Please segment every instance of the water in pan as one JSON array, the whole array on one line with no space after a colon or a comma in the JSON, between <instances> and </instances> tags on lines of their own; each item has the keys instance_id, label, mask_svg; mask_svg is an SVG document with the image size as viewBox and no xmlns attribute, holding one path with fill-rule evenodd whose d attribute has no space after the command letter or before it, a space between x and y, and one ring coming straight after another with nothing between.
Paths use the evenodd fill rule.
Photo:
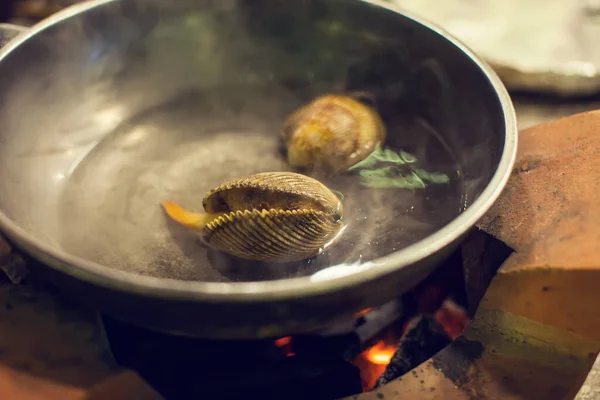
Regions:
<instances>
[{"instance_id":1,"label":"water in pan","mask_svg":"<svg viewBox=\"0 0 600 400\"><path fill-rule=\"evenodd\" d=\"M463 184L452 156L432 129L417 119L388 123L387 147L408 152L417 158L417 165L429 171L449 175L449 183L428 186L424 189L373 189L360 186L358 175L344 174L323 181L331 188L342 193L347 227L340 242L315 259L289 264L263 264L236 259L206 248L194 233L168 220L159 205L164 200L174 201L189 209L201 210L202 197L213 187L228 180L257 172L290 170L278 150L278 136L285 118L300 102L279 92L275 105L249 101L249 93L239 95L238 101L221 102L218 95L184 95L158 108L147 111L126 122L97 145L77 166L69 177L61 202L61 243L66 251L113 268L156 277L203 281L252 281L281 279L313 274L334 265L364 263L401 249L431 234L454 218L463 208Z\"/></svg>"}]
</instances>

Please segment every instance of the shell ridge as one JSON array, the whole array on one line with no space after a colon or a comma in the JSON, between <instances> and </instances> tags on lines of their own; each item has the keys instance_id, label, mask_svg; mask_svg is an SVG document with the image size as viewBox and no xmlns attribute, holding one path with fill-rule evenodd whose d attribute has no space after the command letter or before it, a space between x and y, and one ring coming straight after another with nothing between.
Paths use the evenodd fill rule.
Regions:
<instances>
[{"instance_id":1,"label":"shell ridge","mask_svg":"<svg viewBox=\"0 0 600 400\"><path fill-rule=\"evenodd\" d=\"M221 229L215 233L218 238L222 233L224 237L231 237L230 243L231 242L237 246L229 246L225 248L229 250L234 249L238 252L242 253L254 254L257 246L252 239L247 236L243 229L240 229L239 223L232 223L225 226Z\"/></svg>"},{"instance_id":2,"label":"shell ridge","mask_svg":"<svg viewBox=\"0 0 600 400\"><path fill-rule=\"evenodd\" d=\"M292 243L292 247L296 248L299 251L305 252L310 251L314 248L314 245L311 246L311 241L306 238L306 239L295 237L291 234L294 227L293 224L289 224L287 220L280 215L278 218L271 218L265 221L265 222L271 226L273 230L277 232L279 237L284 238L288 241Z\"/></svg>"},{"instance_id":3,"label":"shell ridge","mask_svg":"<svg viewBox=\"0 0 600 400\"><path fill-rule=\"evenodd\" d=\"M297 244L287 240L279 235L278 236L277 230L273 229L268 222L271 218L271 214L264 210L260 212L260 218L257 218L255 222L262 228L261 233L268 237L271 245L277 248L280 254L285 254L289 249L294 247Z\"/></svg>"},{"instance_id":4,"label":"shell ridge","mask_svg":"<svg viewBox=\"0 0 600 400\"><path fill-rule=\"evenodd\" d=\"M312 232L308 230L300 229L298 228L308 226L310 225L310 220L313 219L311 213L304 213L301 219L292 220L285 215L283 215L284 222L287 227L286 234L297 239L299 241L303 243L310 243L312 248L322 246L322 240L320 237L320 232L313 230Z\"/></svg>"},{"instance_id":5,"label":"shell ridge","mask_svg":"<svg viewBox=\"0 0 600 400\"><path fill-rule=\"evenodd\" d=\"M251 212L247 210L244 212L238 214L239 227L244 229L244 233L254 241L257 243L256 247L262 250L263 253L267 253L274 256L277 254L273 250L265 241L264 235L258 230L255 222L258 212L255 210Z\"/></svg>"},{"instance_id":6,"label":"shell ridge","mask_svg":"<svg viewBox=\"0 0 600 400\"><path fill-rule=\"evenodd\" d=\"M328 238L335 228L327 214L321 211L309 210L264 210L250 210L237 211L220 216L207 227L211 233L208 238L209 243L212 237L219 238L220 247L229 244L234 244L235 252L248 256L250 252L255 256L257 252L252 252L252 247L259 248L262 253L277 257L282 256L286 253L310 253L314 246L320 247L327 242L318 237ZM301 220L293 221L288 217L303 216ZM241 237L246 238L246 243L242 240L235 240ZM319 226L323 229L314 229Z\"/></svg>"},{"instance_id":7,"label":"shell ridge","mask_svg":"<svg viewBox=\"0 0 600 400\"><path fill-rule=\"evenodd\" d=\"M224 226L223 228L216 232L215 231L208 241L220 250L233 248L236 249L236 253L242 255L251 256L250 250L245 247L246 243L241 239L239 235L235 234L232 230L231 226ZM234 246L232 248L232 242Z\"/></svg>"},{"instance_id":8,"label":"shell ridge","mask_svg":"<svg viewBox=\"0 0 600 400\"><path fill-rule=\"evenodd\" d=\"M267 250L262 248L260 241L258 240L248 232L248 229L244 227L243 221L245 216L248 216L249 213L238 211L239 212L231 213L228 215L231 222L219 226L221 229L214 230L213 235L217 234L218 235L220 231L225 229L232 231L232 236L235 236L240 239L237 242L238 246L236 247L247 249L247 251L252 252L253 248L261 248L261 250Z\"/></svg>"},{"instance_id":9,"label":"shell ridge","mask_svg":"<svg viewBox=\"0 0 600 400\"><path fill-rule=\"evenodd\" d=\"M307 236L312 237L313 237L319 234L319 231L313 226L315 225L307 224L298 224L296 227L297 230L304 232ZM288 222L293 223L293 220Z\"/></svg>"},{"instance_id":10,"label":"shell ridge","mask_svg":"<svg viewBox=\"0 0 600 400\"><path fill-rule=\"evenodd\" d=\"M271 217L271 213L265 210L262 210L260 215L262 217L257 220L264 228L268 232L269 236L273 238L273 242L275 242L280 245L279 241L283 241L288 246L298 246L299 242L291 240L288 237L280 235L277 230L268 223L268 220L272 219ZM287 250L281 245L281 251ZM281 213L277 212L273 214L279 215Z\"/></svg>"},{"instance_id":11,"label":"shell ridge","mask_svg":"<svg viewBox=\"0 0 600 400\"><path fill-rule=\"evenodd\" d=\"M245 219L243 223L247 228L248 232L246 233L255 237L260 244L259 248L263 249L263 252L269 254L274 257L279 257L281 253L275 249L271 247L268 243L273 241L266 238L264 234L264 231L259 229L257 222L260 218L258 216L260 215L257 210L254 214L259 218L251 218Z\"/></svg>"},{"instance_id":12,"label":"shell ridge","mask_svg":"<svg viewBox=\"0 0 600 400\"><path fill-rule=\"evenodd\" d=\"M304 248L308 247L304 244L308 241L312 241L310 236L306 237L302 237L293 236L292 233L294 233L298 220L295 224L287 218L291 215L295 216L308 214L305 210L277 210L276 215L279 218L275 219L270 217L267 223L274 225L276 220L280 224L285 224L287 229L276 229L277 227L271 228L280 235L285 235L286 239L290 242L296 243L294 245Z\"/></svg>"}]
</instances>

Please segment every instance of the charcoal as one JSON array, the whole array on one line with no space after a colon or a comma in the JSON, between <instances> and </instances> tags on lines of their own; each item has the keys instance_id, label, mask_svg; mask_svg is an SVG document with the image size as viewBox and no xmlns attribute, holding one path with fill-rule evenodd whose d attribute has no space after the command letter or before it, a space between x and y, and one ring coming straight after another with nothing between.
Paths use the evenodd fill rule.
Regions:
<instances>
[{"instance_id":1,"label":"charcoal","mask_svg":"<svg viewBox=\"0 0 600 400\"><path fill-rule=\"evenodd\" d=\"M398 378L407 373L427 360L451 343L451 339L444 330L442 325L436 321L434 317L429 315L425 315L419 317L409 324L408 328L401 339L398 349L392 358L384 373L380 376L376 384L376 388L386 384Z\"/></svg>"}]
</instances>

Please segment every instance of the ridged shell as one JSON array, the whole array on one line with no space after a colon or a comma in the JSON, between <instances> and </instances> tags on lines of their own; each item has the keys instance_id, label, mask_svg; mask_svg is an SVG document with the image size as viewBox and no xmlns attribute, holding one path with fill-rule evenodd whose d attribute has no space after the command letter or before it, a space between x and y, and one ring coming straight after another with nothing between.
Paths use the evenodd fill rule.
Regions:
<instances>
[{"instance_id":1,"label":"ridged shell","mask_svg":"<svg viewBox=\"0 0 600 400\"><path fill-rule=\"evenodd\" d=\"M285 123L282 132L282 140L286 147L288 163L293 167L302 169L321 168L327 173L342 172L362 160L372 152L378 144L384 141L386 134L385 126L377 112L367 105L348 96L334 95L325 95L300 108L291 115Z\"/></svg>"},{"instance_id":2,"label":"ridged shell","mask_svg":"<svg viewBox=\"0 0 600 400\"><path fill-rule=\"evenodd\" d=\"M291 262L305 259L318 255L321 249L330 241L334 239L340 228L341 224L326 213L309 209L303 210L261 210L238 211L220 217L207 224L204 230L204 240L215 248L224 251L241 258L264 261L277 262Z\"/></svg>"},{"instance_id":3,"label":"ridged shell","mask_svg":"<svg viewBox=\"0 0 600 400\"><path fill-rule=\"evenodd\" d=\"M302 260L317 255L324 246L335 238L342 226L341 222L343 211L340 201L326 186L314 179L300 174L284 172L273 172L253 175L225 183L210 191L202 202L207 213L219 215L204 226L202 232L204 241L210 246L238 257L254 260L277 262L288 262Z\"/></svg>"}]
</instances>

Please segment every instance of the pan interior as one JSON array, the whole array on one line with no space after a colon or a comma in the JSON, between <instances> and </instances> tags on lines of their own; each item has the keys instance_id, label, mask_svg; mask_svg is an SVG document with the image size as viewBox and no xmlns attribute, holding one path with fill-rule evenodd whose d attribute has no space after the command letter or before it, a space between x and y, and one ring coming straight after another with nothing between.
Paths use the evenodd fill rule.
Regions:
<instances>
[{"instance_id":1,"label":"pan interior","mask_svg":"<svg viewBox=\"0 0 600 400\"><path fill-rule=\"evenodd\" d=\"M235 259L205 248L194 233L168 220L158 205L165 199L173 200L191 209L202 210L201 200L210 189L225 181L258 172L288 170L287 165L278 152L278 134L288 107L295 105L294 97L285 92L269 95L267 101L254 104L252 100L269 90L236 88L241 107L231 111L227 104L218 104L214 110L202 110L202 95L188 95L177 99L167 106L157 108L135 118L95 145L65 180L65 188L60 200L59 217L62 247L71 253L124 270L153 276L205 281L278 279L311 274L333 265L363 263L391 253L428 236L455 217L462 208L462 180L457 175L458 167L433 135L425 130L418 132L415 127L398 127L390 132L390 142L406 133L402 148L414 154L424 167L447 174L452 178L449 184L428 186L424 189L376 189L361 187L359 175L345 175L323 180L330 188L342 193L347 225L340 242L315 259L289 264L266 264ZM279 105L287 97L290 104L286 107Z\"/></svg>"},{"instance_id":2,"label":"pan interior","mask_svg":"<svg viewBox=\"0 0 600 400\"><path fill-rule=\"evenodd\" d=\"M290 2L258 0L251 8L234 1L208 7L184 1L175 6L124 0L103 5L44 30L10 53L0 64L0 166L5 172L0 178L0 209L40 240L66 252L108 267L154 277L201 281L261 281L307 276L337 265L350 270L424 239L454 219L482 192L497 166L503 143L502 116L492 86L475 64L446 40L409 19L362 2L306 1L300 13ZM417 189L398 188L376 189L364 187L355 173L320 180L342 195L347 226L340 242L315 259L289 264L273 264L244 261L207 249L193 233L168 221L158 204L167 199L201 212L202 197L217 184L252 173L289 170L277 146L284 119L298 107L322 93L375 92L374 104L389 128L385 148L409 153L417 160L414 168L445 175L449 181Z\"/></svg>"}]
</instances>

